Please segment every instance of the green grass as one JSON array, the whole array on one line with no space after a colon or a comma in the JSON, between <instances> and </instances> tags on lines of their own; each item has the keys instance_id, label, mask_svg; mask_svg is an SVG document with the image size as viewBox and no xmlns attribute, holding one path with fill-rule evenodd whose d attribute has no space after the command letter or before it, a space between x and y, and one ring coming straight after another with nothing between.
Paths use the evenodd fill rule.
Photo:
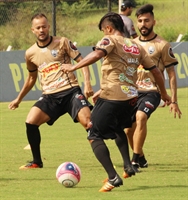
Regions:
<instances>
[{"instance_id":1,"label":"green grass","mask_svg":"<svg viewBox=\"0 0 188 200\"><path fill-rule=\"evenodd\" d=\"M86 138L86 133L80 124L74 124L68 115L61 117L51 128L45 124L41 126L41 133L42 139L41 148L44 165L44 169L38 169L21 171L18 168L32 158L30 151L22 149L28 144L26 138L24 121L28 112L33 103L32 101L22 102L19 108L15 111L7 110L8 103L0 103L0 199L5 200L32 200L36 199L47 200L107 200L111 199L116 200L125 200L123 199L133 200L137 199L142 200L186 200L188 196L188 124L188 88L178 89L179 105L183 114L181 119L174 119L168 108L158 108L151 118L148 122L148 135L146 141L144 150L149 163L149 168L141 170L142 172L131 178L124 180L124 185L119 188L115 188L111 193L99 193L98 191L102 185L102 180L107 177L105 172L96 159ZM72 161L78 164L82 171L82 175L81 182L74 188L65 188L55 179L55 173L58 166L64 161ZM107 141L111 154L112 159L119 174L122 174L122 161L116 146L113 141Z\"/></svg>"}]
</instances>

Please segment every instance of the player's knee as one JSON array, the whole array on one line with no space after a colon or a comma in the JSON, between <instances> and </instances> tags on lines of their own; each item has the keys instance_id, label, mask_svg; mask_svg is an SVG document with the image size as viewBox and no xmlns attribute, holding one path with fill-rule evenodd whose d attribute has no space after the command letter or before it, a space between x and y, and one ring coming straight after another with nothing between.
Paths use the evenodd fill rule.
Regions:
<instances>
[{"instance_id":1,"label":"player's knee","mask_svg":"<svg viewBox=\"0 0 188 200\"><path fill-rule=\"evenodd\" d=\"M143 112L137 112L136 117L136 124L142 123L146 123L147 121L147 115Z\"/></svg>"}]
</instances>

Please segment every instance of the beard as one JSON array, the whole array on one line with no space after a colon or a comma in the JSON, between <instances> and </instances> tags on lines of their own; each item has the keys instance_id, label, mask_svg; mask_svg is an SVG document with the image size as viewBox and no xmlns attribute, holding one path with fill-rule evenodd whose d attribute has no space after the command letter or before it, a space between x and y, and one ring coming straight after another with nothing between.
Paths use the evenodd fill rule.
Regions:
<instances>
[{"instance_id":1,"label":"beard","mask_svg":"<svg viewBox=\"0 0 188 200\"><path fill-rule=\"evenodd\" d=\"M146 36L150 35L150 34L153 30L153 26L152 26L149 28L143 27L139 29L140 32L142 36Z\"/></svg>"},{"instance_id":2,"label":"beard","mask_svg":"<svg viewBox=\"0 0 188 200\"><path fill-rule=\"evenodd\" d=\"M37 39L39 42L44 42L48 40L49 39L49 35L44 36L46 37L42 37L38 36Z\"/></svg>"}]
</instances>

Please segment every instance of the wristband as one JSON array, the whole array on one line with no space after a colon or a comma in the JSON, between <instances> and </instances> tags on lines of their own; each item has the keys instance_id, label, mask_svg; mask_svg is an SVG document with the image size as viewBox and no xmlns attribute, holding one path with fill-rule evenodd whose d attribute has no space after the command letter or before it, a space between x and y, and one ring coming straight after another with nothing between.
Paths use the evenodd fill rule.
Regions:
<instances>
[{"instance_id":1,"label":"wristband","mask_svg":"<svg viewBox=\"0 0 188 200\"><path fill-rule=\"evenodd\" d=\"M178 104L178 102L171 102L171 104Z\"/></svg>"}]
</instances>

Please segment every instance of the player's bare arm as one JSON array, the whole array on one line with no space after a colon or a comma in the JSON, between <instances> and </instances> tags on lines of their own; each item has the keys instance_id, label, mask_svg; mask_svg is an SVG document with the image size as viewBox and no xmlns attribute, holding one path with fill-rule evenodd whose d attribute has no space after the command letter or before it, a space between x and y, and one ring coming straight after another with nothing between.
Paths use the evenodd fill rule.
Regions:
<instances>
[{"instance_id":1,"label":"player's bare arm","mask_svg":"<svg viewBox=\"0 0 188 200\"><path fill-rule=\"evenodd\" d=\"M170 105L171 101L171 97L168 95L166 90L165 87L164 79L161 72L160 71L157 67L154 68L149 71L153 74L153 75L155 79L156 83L158 86L160 90L161 96L161 98L165 101L167 105Z\"/></svg>"},{"instance_id":2,"label":"player's bare arm","mask_svg":"<svg viewBox=\"0 0 188 200\"><path fill-rule=\"evenodd\" d=\"M105 56L105 55L104 51L100 50L96 50L92 52L82 59L81 61L74 65L66 64L62 64L62 70L66 73L74 71L78 69L89 65L94 63L99 60L103 57Z\"/></svg>"},{"instance_id":3,"label":"player's bare arm","mask_svg":"<svg viewBox=\"0 0 188 200\"><path fill-rule=\"evenodd\" d=\"M84 93L86 97L87 98L91 97L93 94L94 93L92 88L90 80L90 75L89 68L90 67L86 66L82 68L82 72L84 77L84 85L85 83L84 88ZM80 60L84 59L80 56L80 57L75 61L80 62Z\"/></svg>"},{"instance_id":4,"label":"player's bare arm","mask_svg":"<svg viewBox=\"0 0 188 200\"><path fill-rule=\"evenodd\" d=\"M97 91L97 93L96 91L92 97L92 103L95 104L101 92L101 89Z\"/></svg>"},{"instance_id":5,"label":"player's bare arm","mask_svg":"<svg viewBox=\"0 0 188 200\"><path fill-rule=\"evenodd\" d=\"M25 82L21 90L16 99L11 102L8 106L9 109L14 110L19 107L19 105L24 97L25 97L27 93L31 90L35 83L37 79L37 76L38 72L36 71L32 72L29 72L29 73L28 77L27 77Z\"/></svg>"},{"instance_id":6,"label":"player's bare arm","mask_svg":"<svg viewBox=\"0 0 188 200\"><path fill-rule=\"evenodd\" d=\"M166 70L168 74L169 80L169 84L171 92L171 101L172 103L170 105L170 112L173 112L174 116L175 119L177 115L179 119L180 118L181 118L182 113L180 109L179 109L177 97L177 82L176 75L175 71L174 66L172 66L167 68L166 69Z\"/></svg>"}]
</instances>

